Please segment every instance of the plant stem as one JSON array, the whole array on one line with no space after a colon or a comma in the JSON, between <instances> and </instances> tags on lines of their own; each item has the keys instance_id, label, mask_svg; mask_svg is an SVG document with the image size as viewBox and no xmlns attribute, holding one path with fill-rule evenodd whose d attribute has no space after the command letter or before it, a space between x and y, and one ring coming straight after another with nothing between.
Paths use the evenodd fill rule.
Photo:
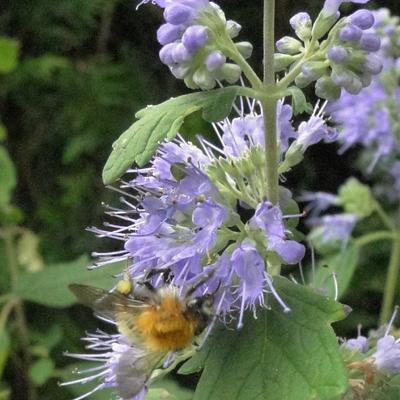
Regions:
<instances>
[{"instance_id":1,"label":"plant stem","mask_svg":"<svg viewBox=\"0 0 400 400\"><path fill-rule=\"evenodd\" d=\"M231 38L228 36L219 45L223 52L237 64L242 70L244 74L249 81L253 89L262 89L262 82L258 76L242 55L238 50L235 45Z\"/></svg>"},{"instance_id":2,"label":"plant stem","mask_svg":"<svg viewBox=\"0 0 400 400\"><path fill-rule=\"evenodd\" d=\"M15 298L13 304L15 313L16 325L23 356L24 366L24 377L27 387L27 400L36 400L37 398L36 388L31 381L28 374L29 368L32 362L30 348L29 333L23 303L21 299ZM3 236L5 243L5 247L6 257L10 273L12 292L15 288L18 280L18 263L14 240L14 232L11 227Z\"/></svg>"},{"instance_id":3,"label":"plant stem","mask_svg":"<svg viewBox=\"0 0 400 400\"><path fill-rule=\"evenodd\" d=\"M268 200L275 204L279 202L279 186L278 163L277 128L276 111L277 101L275 95L269 98L265 98L262 102L264 122L265 141L266 163L267 191ZM264 87L266 93L275 91L275 77L273 61L274 57L274 48L275 42L274 38L275 18L275 0L264 0L264 75L263 79Z\"/></svg>"},{"instance_id":4,"label":"plant stem","mask_svg":"<svg viewBox=\"0 0 400 400\"><path fill-rule=\"evenodd\" d=\"M375 208L377 213L386 227L391 230L395 230L395 225L391 220L384 210L378 202L376 202L376 204Z\"/></svg>"},{"instance_id":5,"label":"plant stem","mask_svg":"<svg viewBox=\"0 0 400 400\"><path fill-rule=\"evenodd\" d=\"M396 288L397 286L400 267L400 239L396 237L392 244L392 248L388 270L386 280L383 302L381 310L380 319L380 325L387 323L393 311L394 300Z\"/></svg>"},{"instance_id":6,"label":"plant stem","mask_svg":"<svg viewBox=\"0 0 400 400\"><path fill-rule=\"evenodd\" d=\"M263 60L263 70L264 86L271 86L275 85L274 60L275 32L275 0L264 0L263 30L264 35L263 38L263 51L264 55Z\"/></svg>"},{"instance_id":7,"label":"plant stem","mask_svg":"<svg viewBox=\"0 0 400 400\"><path fill-rule=\"evenodd\" d=\"M390 231L377 231L375 232L369 233L362 236L356 239L355 240L354 242L356 246L361 247L380 240L395 240L397 236L394 232Z\"/></svg>"}]
</instances>

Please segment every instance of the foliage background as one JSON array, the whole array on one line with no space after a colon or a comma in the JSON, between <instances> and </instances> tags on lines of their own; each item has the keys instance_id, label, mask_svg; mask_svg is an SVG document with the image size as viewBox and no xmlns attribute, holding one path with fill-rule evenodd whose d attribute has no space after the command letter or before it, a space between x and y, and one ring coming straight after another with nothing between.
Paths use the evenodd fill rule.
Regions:
<instances>
[{"instance_id":1,"label":"foliage background","mask_svg":"<svg viewBox=\"0 0 400 400\"><path fill-rule=\"evenodd\" d=\"M174 79L156 57L159 47L155 39L155 31L160 21L160 11L155 7L145 6L135 11L136 3L132 0L1 0L0 5L0 37L15 39L19 46L18 64L10 73L0 75L0 119L7 131L6 146L15 165L18 182L11 201L15 207L10 218L2 216L2 231L11 226L20 226L16 247L21 283L18 291L23 296L38 279L42 284L24 305L28 324L27 340L31 355L31 367L23 362L24 341L16 336L17 324L12 317L7 327L9 343L0 336L0 374L4 367L0 399L27 399L27 376L32 381L37 399L69 399L84 388L61 388L57 385L73 368L70 360L61 354L66 350L80 352L84 348L79 339L84 330L94 330L98 324L89 311L77 306L67 307L73 300L65 300L65 283L59 272L70 268L72 278L88 261L81 256L96 250L111 249L114 244L96 239L84 227L102 224L103 212L102 203L117 203L118 195L105 189L101 181L101 171L114 140L134 121L134 112L150 103L154 104L186 91L182 83ZM389 249L381 242L378 248L370 249L363 256L350 292L344 300L356 311L337 328L341 334L352 334L359 322L367 329L376 325ZM365 181L355 167L356 150L338 157L335 145L321 145L311 149L305 162L288 177L288 184L297 195L303 189L333 191L349 176L354 175ZM261 72L261 1L244 1L220 0L220 4L228 17L240 22L243 27L241 38L251 41L256 48L251 60L257 71ZM323 0L301 1L279 0L277 4L277 38L289 33L288 19L296 12L307 9L313 17L318 13ZM12 280L8 271L4 241L0 241L0 296L9 292ZM370 2L369 8L387 6L395 14L400 14L400 5L397 0ZM189 387L195 384L195 376L180 382ZM190 135L204 131L208 127L194 126ZM93 399L109 398L107 394L98 396ZM108 271L103 279L109 279L112 272ZM71 263L62 268L58 263Z\"/></svg>"}]
</instances>

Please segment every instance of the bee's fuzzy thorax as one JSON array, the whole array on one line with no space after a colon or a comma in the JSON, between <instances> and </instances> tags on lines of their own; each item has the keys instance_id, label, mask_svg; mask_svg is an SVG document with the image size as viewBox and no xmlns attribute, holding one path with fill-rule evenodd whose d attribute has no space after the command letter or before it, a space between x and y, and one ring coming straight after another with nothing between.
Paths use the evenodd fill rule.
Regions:
<instances>
[{"instance_id":1,"label":"bee's fuzzy thorax","mask_svg":"<svg viewBox=\"0 0 400 400\"><path fill-rule=\"evenodd\" d=\"M187 317L185 313L186 307L180 298L173 292L163 293L159 306L152 306L138 316L136 325L138 332L142 335L145 344L151 351L174 351L182 349L190 344L196 331L196 325L195 321Z\"/></svg>"}]
</instances>

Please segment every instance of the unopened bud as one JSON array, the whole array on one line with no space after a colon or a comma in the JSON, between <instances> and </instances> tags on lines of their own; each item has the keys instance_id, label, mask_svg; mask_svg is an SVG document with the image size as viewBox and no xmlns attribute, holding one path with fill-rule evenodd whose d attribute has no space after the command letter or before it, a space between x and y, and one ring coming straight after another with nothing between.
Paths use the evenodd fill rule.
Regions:
<instances>
[{"instance_id":1,"label":"unopened bud","mask_svg":"<svg viewBox=\"0 0 400 400\"><path fill-rule=\"evenodd\" d=\"M375 21L375 19L373 15L370 11L365 9L357 10L357 11L348 17L352 24L353 24L364 30L370 29L373 25Z\"/></svg>"},{"instance_id":2,"label":"unopened bud","mask_svg":"<svg viewBox=\"0 0 400 400\"><path fill-rule=\"evenodd\" d=\"M247 59L251 57L253 50L253 45L249 42L238 42L240 43L236 43L235 45L238 50L245 59Z\"/></svg>"},{"instance_id":3,"label":"unopened bud","mask_svg":"<svg viewBox=\"0 0 400 400\"><path fill-rule=\"evenodd\" d=\"M202 89L204 90L208 90L214 88L216 84L215 79L205 67L200 67L202 68L197 69L193 75L193 82L197 85Z\"/></svg>"},{"instance_id":4,"label":"unopened bud","mask_svg":"<svg viewBox=\"0 0 400 400\"><path fill-rule=\"evenodd\" d=\"M315 22L312 30L312 34L313 38L317 39L317 40L323 37L329 31L339 18L340 14L338 11L336 14L326 16L322 11L318 16L316 21Z\"/></svg>"},{"instance_id":5,"label":"unopened bud","mask_svg":"<svg viewBox=\"0 0 400 400\"><path fill-rule=\"evenodd\" d=\"M363 33L361 29L358 27L352 24L348 24L340 30L339 34L339 38L343 41L349 41L358 42L361 38Z\"/></svg>"},{"instance_id":6,"label":"unopened bud","mask_svg":"<svg viewBox=\"0 0 400 400\"><path fill-rule=\"evenodd\" d=\"M300 12L292 17L290 20L290 24L295 31L296 35L302 40L304 41L310 39L311 35L312 27L312 21L309 14L304 12Z\"/></svg>"},{"instance_id":7,"label":"unopened bud","mask_svg":"<svg viewBox=\"0 0 400 400\"><path fill-rule=\"evenodd\" d=\"M236 22L232 20L228 20L226 24L226 29L228 33L231 38L234 38L238 36L242 28L241 25Z\"/></svg>"},{"instance_id":8,"label":"unopened bud","mask_svg":"<svg viewBox=\"0 0 400 400\"><path fill-rule=\"evenodd\" d=\"M304 63L302 67L302 72L304 76L308 79L313 81L316 80L327 73L327 66L325 62L317 61L310 61L305 63Z\"/></svg>"},{"instance_id":9,"label":"unopened bud","mask_svg":"<svg viewBox=\"0 0 400 400\"><path fill-rule=\"evenodd\" d=\"M274 55L274 70L278 72L284 70L296 60L297 59L293 56L289 55L286 54L276 53Z\"/></svg>"},{"instance_id":10,"label":"unopened bud","mask_svg":"<svg viewBox=\"0 0 400 400\"><path fill-rule=\"evenodd\" d=\"M335 84L330 77L324 76L317 80L315 88L315 92L318 97L328 100L335 100L339 98L341 93L341 91L340 87Z\"/></svg>"},{"instance_id":11,"label":"unopened bud","mask_svg":"<svg viewBox=\"0 0 400 400\"><path fill-rule=\"evenodd\" d=\"M334 46L328 49L327 55L329 60L336 64L341 64L347 60L349 56L348 52L344 47L340 46Z\"/></svg>"},{"instance_id":12,"label":"unopened bud","mask_svg":"<svg viewBox=\"0 0 400 400\"><path fill-rule=\"evenodd\" d=\"M276 42L276 46L279 52L282 53L292 55L298 54L301 51L302 47L302 43L296 39L288 36L285 36Z\"/></svg>"},{"instance_id":13,"label":"unopened bud","mask_svg":"<svg viewBox=\"0 0 400 400\"><path fill-rule=\"evenodd\" d=\"M239 79L241 75L241 71L240 67L235 64L227 63L225 63L218 72L218 76L220 76L229 83L232 84L236 83Z\"/></svg>"},{"instance_id":14,"label":"unopened bud","mask_svg":"<svg viewBox=\"0 0 400 400\"><path fill-rule=\"evenodd\" d=\"M360 48L363 50L370 52L375 52L379 50L381 45L381 41L379 37L374 33L364 33L361 38L360 43Z\"/></svg>"}]
</instances>

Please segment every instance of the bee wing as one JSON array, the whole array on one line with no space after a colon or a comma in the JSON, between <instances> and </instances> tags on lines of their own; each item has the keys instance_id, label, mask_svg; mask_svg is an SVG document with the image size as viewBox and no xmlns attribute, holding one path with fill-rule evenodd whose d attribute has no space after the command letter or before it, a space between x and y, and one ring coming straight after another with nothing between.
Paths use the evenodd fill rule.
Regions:
<instances>
[{"instance_id":1,"label":"bee wing","mask_svg":"<svg viewBox=\"0 0 400 400\"><path fill-rule=\"evenodd\" d=\"M91 308L102 317L115 321L118 314L124 311L128 314L132 315L134 314L145 306L143 302L128 298L118 293L111 293L105 290L87 285L77 284L70 284L69 288L77 298L80 303Z\"/></svg>"},{"instance_id":2,"label":"bee wing","mask_svg":"<svg viewBox=\"0 0 400 400\"><path fill-rule=\"evenodd\" d=\"M130 400L141 392L146 386L150 378L153 371L157 366L165 355L164 353L146 353L134 348L131 348L120 356L116 369L117 393L124 400Z\"/></svg>"}]
</instances>

